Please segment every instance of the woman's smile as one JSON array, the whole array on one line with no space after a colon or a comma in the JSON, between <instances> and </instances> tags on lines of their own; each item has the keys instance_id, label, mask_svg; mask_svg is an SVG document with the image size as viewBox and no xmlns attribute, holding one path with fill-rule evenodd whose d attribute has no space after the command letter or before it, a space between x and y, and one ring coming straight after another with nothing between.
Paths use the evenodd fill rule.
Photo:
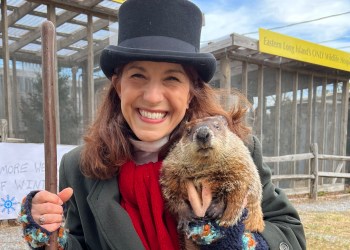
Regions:
<instances>
[{"instance_id":1,"label":"woman's smile","mask_svg":"<svg viewBox=\"0 0 350 250\"><path fill-rule=\"evenodd\" d=\"M146 122L159 122L163 121L167 114L167 112L155 111L150 111L142 109L139 109L139 114L141 115L141 119Z\"/></svg>"}]
</instances>

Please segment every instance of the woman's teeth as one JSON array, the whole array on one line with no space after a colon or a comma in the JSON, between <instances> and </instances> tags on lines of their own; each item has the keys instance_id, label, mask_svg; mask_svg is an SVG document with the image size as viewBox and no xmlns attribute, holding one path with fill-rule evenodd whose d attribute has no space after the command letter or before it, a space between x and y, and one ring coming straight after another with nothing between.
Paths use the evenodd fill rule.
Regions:
<instances>
[{"instance_id":1,"label":"woman's teeth","mask_svg":"<svg viewBox=\"0 0 350 250\"><path fill-rule=\"evenodd\" d=\"M149 112L144 110L140 110L140 114L144 117L150 119L161 119L165 117L166 113L160 112Z\"/></svg>"}]
</instances>

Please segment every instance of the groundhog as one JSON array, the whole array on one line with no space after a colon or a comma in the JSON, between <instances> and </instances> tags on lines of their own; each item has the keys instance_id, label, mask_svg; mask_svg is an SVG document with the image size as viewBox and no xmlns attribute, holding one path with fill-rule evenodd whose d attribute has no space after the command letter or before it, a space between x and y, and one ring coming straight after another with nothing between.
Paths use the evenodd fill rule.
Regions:
<instances>
[{"instance_id":1,"label":"groundhog","mask_svg":"<svg viewBox=\"0 0 350 250\"><path fill-rule=\"evenodd\" d=\"M186 229L190 222L200 217L220 220L219 225L227 227L236 224L243 212L245 206L248 210L248 218L244 221L246 230L262 232L264 228L263 216L261 207L262 189L260 178L256 167L247 148L241 139L228 128L226 119L222 116L214 116L195 120L187 123L184 133L178 143L172 148L163 162L161 170L160 181L164 198L169 211L176 215L178 220L178 227L180 231Z\"/></svg>"}]
</instances>

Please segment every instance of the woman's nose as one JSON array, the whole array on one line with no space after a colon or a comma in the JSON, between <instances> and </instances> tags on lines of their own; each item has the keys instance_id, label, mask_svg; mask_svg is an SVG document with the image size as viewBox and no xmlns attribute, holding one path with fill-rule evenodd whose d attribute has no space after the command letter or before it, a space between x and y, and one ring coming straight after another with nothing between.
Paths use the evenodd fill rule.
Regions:
<instances>
[{"instance_id":1,"label":"woman's nose","mask_svg":"<svg viewBox=\"0 0 350 250\"><path fill-rule=\"evenodd\" d=\"M163 92L162 84L156 81L153 81L146 85L146 86L144 90L144 100L150 103L158 103L163 100L164 97Z\"/></svg>"}]
</instances>

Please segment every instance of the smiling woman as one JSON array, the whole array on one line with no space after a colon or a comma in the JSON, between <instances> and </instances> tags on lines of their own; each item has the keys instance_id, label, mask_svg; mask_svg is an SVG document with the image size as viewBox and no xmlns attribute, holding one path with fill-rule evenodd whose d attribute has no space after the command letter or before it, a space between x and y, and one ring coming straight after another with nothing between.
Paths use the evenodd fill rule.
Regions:
<instances>
[{"instance_id":1,"label":"smiling woman","mask_svg":"<svg viewBox=\"0 0 350 250\"><path fill-rule=\"evenodd\" d=\"M111 83L95 120L87 130L84 139L85 143L63 156L60 167L59 186L61 191L58 195L44 191L33 191L26 197L22 205L22 220L25 238L32 248L39 248L47 245L46 236L59 229L59 241L60 249L134 249L180 249L183 245L178 229L178 217L170 212L163 199L159 179L163 161L171 149L180 139L188 122L198 118L219 115L227 119L228 129L235 133L248 147L252 158L260 175L263 188L263 199L262 203L266 227L262 233L245 231L246 212L237 219L238 223L218 230L225 231L225 237L216 238L211 236L192 243L202 249L274 249L281 244L292 249L304 248L305 244L303 229L297 213L281 190L275 188L271 181L270 169L262 163L260 143L250 133L250 129L246 123L245 114L249 106L245 97L237 95L239 100L231 112L226 112L220 104L215 91L207 84L213 76L216 68L216 59L211 53L199 53L199 46L203 15L196 5L186 0L127 0L119 9L119 23L118 46L110 45L103 50L100 59L100 67ZM217 202L212 199L210 186L206 192L206 205ZM216 221L207 211L201 211L207 221L213 225ZM188 200L195 196L184 192L183 196ZM185 203L185 209L193 211L190 202ZM65 231L62 226L63 214L65 218ZM244 208L245 202L241 201L240 207ZM61 207L66 202L66 211Z\"/></svg>"}]
</instances>

